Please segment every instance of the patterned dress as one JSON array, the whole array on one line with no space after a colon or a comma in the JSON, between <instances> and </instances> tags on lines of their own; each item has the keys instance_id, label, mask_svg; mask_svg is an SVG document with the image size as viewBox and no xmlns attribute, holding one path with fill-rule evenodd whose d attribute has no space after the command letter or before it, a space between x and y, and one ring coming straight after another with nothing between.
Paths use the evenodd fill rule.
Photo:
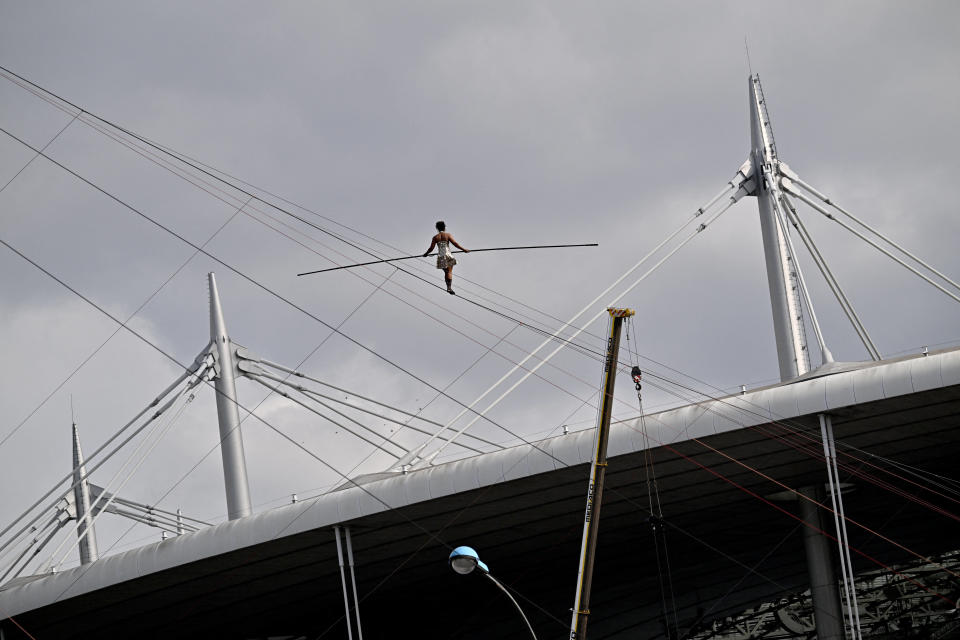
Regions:
<instances>
[{"instance_id":1,"label":"patterned dress","mask_svg":"<svg viewBox=\"0 0 960 640\"><path fill-rule=\"evenodd\" d=\"M444 270L457 264L457 260L452 256L448 240L439 240L437 243L437 260L436 264L438 269Z\"/></svg>"}]
</instances>

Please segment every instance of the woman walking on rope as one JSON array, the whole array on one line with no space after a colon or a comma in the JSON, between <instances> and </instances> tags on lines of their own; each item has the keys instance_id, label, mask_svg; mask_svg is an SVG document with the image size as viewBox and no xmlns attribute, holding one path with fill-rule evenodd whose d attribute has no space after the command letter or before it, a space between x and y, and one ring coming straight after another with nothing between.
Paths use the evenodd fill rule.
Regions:
<instances>
[{"instance_id":1,"label":"woman walking on rope","mask_svg":"<svg viewBox=\"0 0 960 640\"><path fill-rule=\"evenodd\" d=\"M445 221L439 221L435 225L438 233L432 237L430 246L423 256L427 257L436 246L437 250L437 268L444 271L447 292L452 295L455 295L452 285L452 276L453 266L457 264L456 259L451 255L450 244L452 244L463 252L468 253L469 251L456 242L452 235L445 231Z\"/></svg>"}]
</instances>

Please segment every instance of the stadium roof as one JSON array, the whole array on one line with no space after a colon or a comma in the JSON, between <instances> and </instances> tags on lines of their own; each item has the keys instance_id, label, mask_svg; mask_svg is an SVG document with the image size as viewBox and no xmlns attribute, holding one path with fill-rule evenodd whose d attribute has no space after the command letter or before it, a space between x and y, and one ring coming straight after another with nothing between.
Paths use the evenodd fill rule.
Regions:
<instances>
[{"instance_id":1,"label":"stadium roof","mask_svg":"<svg viewBox=\"0 0 960 640\"><path fill-rule=\"evenodd\" d=\"M445 565L446 554L460 543L476 547L495 575L514 589L541 637L558 636L569 623L593 430L586 430L403 474L396 474L111 556L64 572L11 583L0 589L0 609L37 637L215 637L344 636L341 583L332 525L351 526L365 637L524 637L525 629L506 600L481 581L455 575ZM845 481L853 485L846 501L847 516L903 546L899 548L863 529L851 527L851 545L883 564L908 559L906 548L927 556L956 547L957 525L868 481L866 473L901 487L886 459L935 473L952 469L960 448L960 349L873 363L833 365L798 380L616 423L611 433L590 630L594 639L659 628L672 596L683 628L699 617L704 622L774 596L807 588L801 523L788 515L797 505L773 501L785 489L825 482L817 414L832 414ZM655 464L657 495L649 496L644 461L648 450ZM661 523L649 520L648 499L658 496L665 516ZM670 566L655 551L655 542L666 539ZM855 555L858 570L878 568L872 561ZM659 526L664 538L655 540L652 525Z\"/></svg>"}]
</instances>

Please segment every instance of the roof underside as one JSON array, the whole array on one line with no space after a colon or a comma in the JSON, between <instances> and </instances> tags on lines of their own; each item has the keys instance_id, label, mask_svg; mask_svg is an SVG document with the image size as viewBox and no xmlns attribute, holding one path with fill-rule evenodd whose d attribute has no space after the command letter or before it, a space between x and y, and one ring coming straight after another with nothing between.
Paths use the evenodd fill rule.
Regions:
<instances>
[{"instance_id":1,"label":"roof underside","mask_svg":"<svg viewBox=\"0 0 960 640\"><path fill-rule=\"evenodd\" d=\"M503 451L366 486L369 492L390 495L396 508L366 507L357 489L231 523L100 561L93 585L57 599L54 595L82 582L82 568L0 592L0 607L36 637L261 637L291 635L345 637L340 572L331 524L346 523L352 528L364 637L523 638L527 631L505 597L480 578L457 576L444 565L451 547L466 543L476 548L498 578L515 590L539 637L558 637L569 624L582 526L589 434L571 435L540 445L566 463L544 471ZM844 501L849 518L924 556L956 548L959 523L866 480L868 474L953 511L948 501L884 471L894 469L885 459L951 476L960 444L957 416L960 411L960 352L954 351L800 382L742 396L785 420L746 419L722 429L714 417L706 427L690 417L716 413L687 408L645 419L656 446L650 450L664 520L658 535L649 517L650 491L637 421L619 425L613 436L602 511L590 626L590 638L653 637L662 629L664 598L675 601L681 629L699 618L706 622L782 593L803 591L808 583L797 504L762 500L790 488L824 483L825 475L816 411L830 410L841 455L841 480L854 486ZM913 559L907 552L854 525L848 528L852 546L876 560L887 564ZM842 407L829 399L849 384L860 400ZM883 391L864 401L865 383L880 380ZM857 571L878 569L875 562L854 554ZM803 411L810 398L825 399L826 408ZM772 409L789 392L794 411ZM491 464L499 468L500 481L484 481ZM337 514L356 514L341 518L321 516L335 503ZM658 541L667 545L669 564L656 551ZM938 382L917 382L935 368ZM666 426L682 424L668 443ZM912 381L909 389L895 386L905 376ZM475 487L461 490L464 473ZM435 488L445 478L447 491Z\"/></svg>"}]
</instances>

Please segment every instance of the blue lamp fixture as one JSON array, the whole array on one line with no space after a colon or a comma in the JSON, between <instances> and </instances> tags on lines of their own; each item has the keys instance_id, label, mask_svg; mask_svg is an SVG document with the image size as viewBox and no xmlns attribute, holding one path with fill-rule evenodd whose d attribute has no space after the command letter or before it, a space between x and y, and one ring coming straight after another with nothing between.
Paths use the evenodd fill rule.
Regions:
<instances>
[{"instance_id":1,"label":"blue lamp fixture","mask_svg":"<svg viewBox=\"0 0 960 640\"><path fill-rule=\"evenodd\" d=\"M494 583L500 590L504 592L516 608L526 624L532 638L536 640L536 636L526 616L514 598L504 586L490 574L489 567L479 559L479 555L473 548L466 546L460 546L453 550L448 559L450 567L458 574L465 575L472 573L475 569L479 569L482 575Z\"/></svg>"}]
</instances>

